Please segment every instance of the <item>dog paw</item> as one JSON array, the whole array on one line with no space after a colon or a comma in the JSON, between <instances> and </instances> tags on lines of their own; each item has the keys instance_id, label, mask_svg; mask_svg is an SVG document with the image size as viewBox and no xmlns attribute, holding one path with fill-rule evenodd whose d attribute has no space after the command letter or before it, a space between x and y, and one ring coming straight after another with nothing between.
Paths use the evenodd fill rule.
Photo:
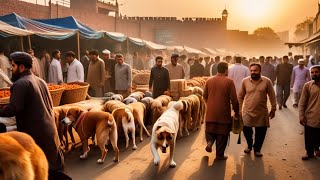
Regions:
<instances>
[{"instance_id":1,"label":"dog paw","mask_svg":"<svg viewBox=\"0 0 320 180\"><path fill-rule=\"evenodd\" d=\"M101 164L105 162L101 159L98 159L97 162L99 164Z\"/></svg>"},{"instance_id":2,"label":"dog paw","mask_svg":"<svg viewBox=\"0 0 320 180\"><path fill-rule=\"evenodd\" d=\"M176 167L176 164L173 160L170 164L171 169L172 168Z\"/></svg>"},{"instance_id":3,"label":"dog paw","mask_svg":"<svg viewBox=\"0 0 320 180\"><path fill-rule=\"evenodd\" d=\"M156 158L154 160L154 165L157 166L160 164L160 159Z\"/></svg>"},{"instance_id":4,"label":"dog paw","mask_svg":"<svg viewBox=\"0 0 320 180\"><path fill-rule=\"evenodd\" d=\"M133 150L136 150L137 148L136 144L135 146L132 147Z\"/></svg>"}]
</instances>

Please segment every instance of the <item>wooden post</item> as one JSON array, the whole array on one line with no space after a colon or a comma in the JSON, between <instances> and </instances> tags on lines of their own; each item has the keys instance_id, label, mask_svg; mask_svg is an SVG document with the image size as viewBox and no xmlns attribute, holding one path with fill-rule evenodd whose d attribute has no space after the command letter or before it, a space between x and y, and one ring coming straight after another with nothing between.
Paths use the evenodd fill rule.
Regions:
<instances>
[{"instance_id":1,"label":"wooden post","mask_svg":"<svg viewBox=\"0 0 320 180\"><path fill-rule=\"evenodd\" d=\"M22 51L24 51L23 36L20 36L21 50Z\"/></svg>"},{"instance_id":2,"label":"wooden post","mask_svg":"<svg viewBox=\"0 0 320 180\"><path fill-rule=\"evenodd\" d=\"M31 42L31 38L29 34L28 39L29 50L30 49L32 49Z\"/></svg>"},{"instance_id":3,"label":"wooden post","mask_svg":"<svg viewBox=\"0 0 320 180\"><path fill-rule=\"evenodd\" d=\"M77 43L78 55L78 59L80 62L80 57L81 59L80 54L80 33L78 29L77 34Z\"/></svg>"}]
</instances>

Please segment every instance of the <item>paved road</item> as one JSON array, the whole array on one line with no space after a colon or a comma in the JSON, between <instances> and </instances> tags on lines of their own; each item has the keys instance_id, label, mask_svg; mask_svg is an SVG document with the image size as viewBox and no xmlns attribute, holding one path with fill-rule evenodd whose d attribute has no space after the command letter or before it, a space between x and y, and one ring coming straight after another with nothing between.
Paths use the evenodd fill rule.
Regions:
<instances>
[{"instance_id":1,"label":"paved road","mask_svg":"<svg viewBox=\"0 0 320 180\"><path fill-rule=\"evenodd\" d=\"M92 147L88 159L80 161L79 157L81 150L79 147L66 155L66 165L68 174L76 180L107 179L117 179L121 180L130 179L162 179L166 180L175 179L179 180L192 179L203 180L208 179L257 180L270 180L275 179L284 180L288 179L307 180L315 180L320 179L320 158L313 159L308 161L301 161L301 155L305 154L303 135L303 128L298 122L298 116L297 109L292 108L292 103L288 102L289 109L277 110L275 119L271 119L271 126L268 130L265 142L261 152L265 155L261 158L256 158L253 154L249 155L242 153L247 143L242 135L242 144L236 144L237 140L237 136L231 134L230 143L225 153L230 157L225 161L214 161L215 153L208 153L204 150L206 145L204 137L204 126L198 131L191 132L189 136L178 139L174 158L177 164L177 168L169 168L168 155L160 153L161 161L158 167L154 166L149 144L150 138L145 138L144 142L137 142L138 149L134 151L131 149L125 149L124 140L119 140L120 156L120 162L114 164L112 160L114 156L113 149L108 152L105 163L101 165L95 163L100 156L98 148Z\"/></svg>"}]
</instances>

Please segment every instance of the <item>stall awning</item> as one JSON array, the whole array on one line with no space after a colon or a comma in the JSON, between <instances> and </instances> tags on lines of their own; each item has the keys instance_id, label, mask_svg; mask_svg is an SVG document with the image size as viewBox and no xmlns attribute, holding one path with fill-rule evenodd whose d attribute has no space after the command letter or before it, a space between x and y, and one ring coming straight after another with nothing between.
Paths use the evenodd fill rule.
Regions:
<instances>
[{"instance_id":1,"label":"stall awning","mask_svg":"<svg viewBox=\"0 0 320 180\"><path fill-rule=\"evenodd\" d=\"M150 41L144 41L146 46L151 49L156 50L165 50L168 48L166 46L154 43Z\"/></svg>"},{"instance_id":2,"label":"stall awning","mask_svg":"<svg viewBox=\"0 0 320 180\"><path fill-rule=\"evenodd\" d=\"M104 33L96 31L87 26L76 19L72 16L68 16L70 17L51 19L35 19L36 22L39 22L54 26L55 27L63 28L71 30L78 30L80 33L80 37L87 39L98 39L102 37Z\"/></svg>"},{"instance_id":3,"label":"stall awning","mask_svg":"<svg viewBox=\"0 0 320 180\"><path fill-rule=\"evenodd\" d=\"M127 36L121 33L117 32L114 32L100 31L106 34L107 36L116 41L120 42L124 42L127 38Z\"/></svg>"},{"instance_id":4,"label":"stall awning","mask_svg":"<svg viewBox=\"0 0 320 180\"><path fill-rule=\"evenodd\" d=\"M4 37L15 36L26 36L33 35L34 33L30 31L21 29L19 28L17 28L8 24L4 22L0 21L0 36Z\"/></svg>"},{"instance_id":5,"label":"stall awning","mask_svg":"<svg viewBox=\"0 0 320 180\"><path fill-rule=\"evenodd\" d=\"M29 19L25 18L14 13L3 16L0 16L0 20L17 28L18 28L30 31L37 35L45 38L52 39L60 40L68 38L74 35L74 34L78 31L74 29L72 30L54 26L46 24Z\"/></svg>"}]
</instances>

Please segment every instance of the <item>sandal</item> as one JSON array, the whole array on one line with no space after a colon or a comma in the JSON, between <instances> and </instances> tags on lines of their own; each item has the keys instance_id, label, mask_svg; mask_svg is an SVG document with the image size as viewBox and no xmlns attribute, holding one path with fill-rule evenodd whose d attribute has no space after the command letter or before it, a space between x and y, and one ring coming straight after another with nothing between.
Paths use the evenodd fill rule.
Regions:
<instances>
[{"instance_id":1,"label":"sandal","mask_svg":"<svg viewBox=\"0 0 320 180\"><path fill-rule=\"evenodd\" d=\"M250 153L252 149L248 148L247 147L244 151L244 153L250 154L248 153Z\"/></svg>"}]
</instances>

